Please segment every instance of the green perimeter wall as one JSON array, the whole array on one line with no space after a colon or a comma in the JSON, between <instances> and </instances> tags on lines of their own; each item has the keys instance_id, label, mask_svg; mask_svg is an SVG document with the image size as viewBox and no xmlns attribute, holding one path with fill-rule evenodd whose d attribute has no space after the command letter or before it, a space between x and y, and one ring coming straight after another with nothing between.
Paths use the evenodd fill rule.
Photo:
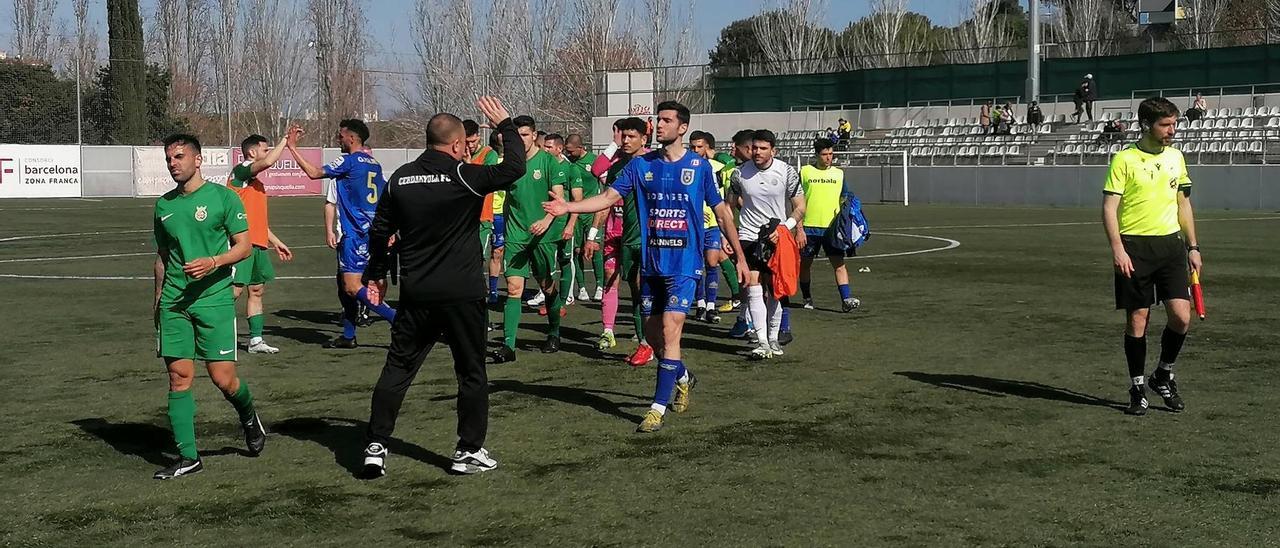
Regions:
<instances>
[{"instance_id":1,"label":"green perimeter wall","mask_svg":"<svg viewBox=\"0 0 1280 548\"><path fill-rule=\"evenodd\" d=\"M713 77L714 112L767 112L788 111L791 107L859 103L880 103L883 107L906 106L909 102L986 97L1015 97L1023 95L1027 73L1025 60L980 64L959 64L901 68L874 69L836 73L735 78ZM1084 58L1045 59L1041 66L1041 94L1071 94L1084 75L1091 73L1097 81L1101 99L1128 99L1132 90L1214 87L1280 82L1280 44ZM1271 92L1280 92L1280 86L1272 86Z\"/></svg>"}]
</instances>

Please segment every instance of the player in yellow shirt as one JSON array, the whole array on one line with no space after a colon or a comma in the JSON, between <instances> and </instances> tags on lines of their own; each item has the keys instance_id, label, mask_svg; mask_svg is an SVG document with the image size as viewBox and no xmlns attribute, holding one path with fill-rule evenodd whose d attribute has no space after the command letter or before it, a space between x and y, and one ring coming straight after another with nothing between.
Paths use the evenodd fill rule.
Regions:
<instances>
[{"instance_id":1,"label":"player in yellow shirt","mask_svg":"<svg viewBox=\"0 0 1280 548\"><path fill-rule=\"evenodd\" d=\"M860 307L860 300L852 296L848 271L844 260L847 253L856 254L856 248L846 251L832 247L826 237L826 232L836 217L840 207L840 201L844 186L844 170L833 165L835 143L828 138L819 138L814 142L815 156L812 164L801 167L800 177L807 205L804 222L807 241L802 253L799 281L805 309L814 309L811 290L811 270L814 259L820 250L824 252L833 267L837 286L842 302L842 311L847 313Z\"/></svg>"},{"instance_id":2,"label":"player in yellow shirt","mask_svg":"<svg viewBox=\"0 0 1280 548\"><path fill-rule=\"evenodd\" d=\"M1126 311L1127 319L1124 348L1131 380L1130 403L1125 412L1132 415L1144 415L1148 406L1145 388L1149 387L1161 396L1166 406L1176 412L1185 408L1173 377L1173 367L1190 327L1191 315L1188 268L1198 273L1202 266L1190 197L1192 184L1181 152L1171 147L1180 110L1166 98L1151 97L1140 104L1138 113L1142 131L1141 140L1114 155L1103 189L1103 217L1106 233L1112 249L1115 270L1114 281L1116 309ZM1165 304L1168 320L1162 335L1160 356L1157 368L1144 382L1147 326L1151 307L1158 299Z\"/></svg>"}]
</instances>

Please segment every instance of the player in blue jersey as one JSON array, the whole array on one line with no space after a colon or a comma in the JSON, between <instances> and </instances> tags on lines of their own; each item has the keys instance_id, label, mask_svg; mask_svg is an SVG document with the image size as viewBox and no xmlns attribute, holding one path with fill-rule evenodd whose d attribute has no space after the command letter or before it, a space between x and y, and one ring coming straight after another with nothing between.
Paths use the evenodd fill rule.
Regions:
<instances>
[{"instance_id":1,"label":"player in blue jersey","mask_svg":"<svg viewBox=\"0 0 1280 548\"><path fill-rule=\"evenodd\" d=\"M358 118L340 121L336 139L343 155L323 167L314 166L302 156L291 141L289 148L300 168L312 179L333 178L327 194L324 212L327 246L337 251L338 265L337 281L339 298L343 311L342 323L343 333L328 344L330 348L353 348L357 347L355 333L359 303L391 322L396 312L382 301L375 305L369 299L368 290L361 282L361 276L368 262L368 234L378 201L385 187L385 182L380 164L367 152L366 143L369 137L368 126ZM334 233L335 221L341 234Z\"/></svg>"},{"instance_id":2,"label":"player in blue jersey","mask_svg":"<svg viewBox=\"0 0 1280 548\"><path fill-rule=\"evenodd\" d=\"M708 161L685 148L683 139L690 122L690 109L674 101L664 101L657 106L657 140L663 147L630 160L612 186L597 196L569 204L553 193L551 201L544 203L544 210L553 215L592 213L608 208L623 196L634 194L637 201L642 242L641 279L642 304L646 315L645 335L652 348L659 350L661 359L653 402L636 431L644 433L653 432L662 428L668 402L677 414L688 410L690 391L697 381L682 363L681 338L685 318L696 298L695 288L704 268L703 229L703 205L711 206L737 257L739 274L747 272L745 257L738 239L732 212L716 189L716 177Z\"/></svg>"}]
</instances>

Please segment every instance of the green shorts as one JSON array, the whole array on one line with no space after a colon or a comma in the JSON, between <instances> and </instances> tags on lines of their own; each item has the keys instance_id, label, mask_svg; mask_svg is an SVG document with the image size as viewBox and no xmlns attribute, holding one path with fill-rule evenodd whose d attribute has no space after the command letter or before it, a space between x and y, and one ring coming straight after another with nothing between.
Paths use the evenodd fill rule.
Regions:
<instances>
[{"instance_id":1,"label":"green shorts","mask_svg":"<svg viewBox=\"0 0 1280 548\"><path fill-rule=\"evenodd\" d=\"M481 221L480 225L479 236L482 247L482 256L486 259L490 259L492 252L491 240L494 230L494 226L492 221Z\"/></svg>"},{"instance_id":2,"label":"green shorts","mask_svg":"<svg viewBox=\"0 0 1280 548\"><path fill-rule=\"evenodd\" d=\"M504 258L504 275L508 277L516 277L533 278L542 283L554 283L559 281L563 255L564 241L528 244L524 243L507 242Z\"/></svg>"},{"instance_id":3,"label":"green shorts","mask_svg":"<svg viewBox=\"0 0 1280 548\"><path fill-rule=\"evenodd\" d=\"M161 306L157 312L157 353L159 357L168 358L194 359L212 362L237 361L236 316L234 302L223 305L201 306L193 308L172 308Z\"/></svg>"},{"instance_id":4,"label":"green shorts","mask_svg":"<svg viewBox=\"0 0 1280 548\"><path fill-rule=\"evenodd\" d=\"M232 280L234 285L240 286L265 284L275 279L275 274L268 250L254 246L248 257L233 266L233 275Z\"/></svg>"},{"instance_id":5,"label":"green shorts","mask_svg":"<svg viewBox=\"0 0 1280 548\"><path fill-rule=\"evenodd\" d=\"M627 279L633 279L639 275L639 271L642 265L642 253L641 246L637 245L623 245L620 259L621 272L623 272Z\"/></svg>"}]
</instances>

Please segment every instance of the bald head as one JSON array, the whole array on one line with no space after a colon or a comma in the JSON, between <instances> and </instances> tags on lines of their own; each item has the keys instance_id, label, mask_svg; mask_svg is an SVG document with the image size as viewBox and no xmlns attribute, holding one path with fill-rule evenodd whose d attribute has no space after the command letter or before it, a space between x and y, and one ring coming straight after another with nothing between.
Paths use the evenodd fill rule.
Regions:
<instances>
[{"instance_id":1,"label":"bald head","mask_svg":"<svg viewBox=\"0 0 1280 548\"><path fill-rule=\"evenodd\" d=\"M428 145L434 147L450 144L465 137L465 131L462 121L457 117L448 113L440 113L433 116L428 122L426 136Z\"/></svg>"},{"instance_id":2,"label":"bald head","mask_svg":"<svg viewBox=\"0 0 1280 548\"><path fill-rule=\"evenodd\" d=\"M465 130L462 121L457 117L448 113L440 113L435 115L428 121L426 134L428 147L444 153L457 160L463 160L468 153L465 140Z\"/></svg>"}]
</instances>

